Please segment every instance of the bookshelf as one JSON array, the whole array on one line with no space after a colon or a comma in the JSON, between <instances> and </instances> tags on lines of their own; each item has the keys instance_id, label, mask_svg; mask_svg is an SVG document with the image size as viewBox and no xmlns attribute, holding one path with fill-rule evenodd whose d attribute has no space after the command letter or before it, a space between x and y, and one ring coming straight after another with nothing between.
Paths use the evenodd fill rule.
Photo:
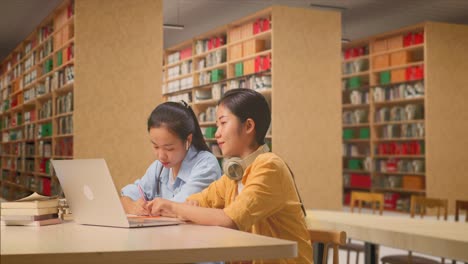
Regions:
<instances>
[{"instance_id":1,"label":"bookshelf","mask_svg":"<svg viewBox=\"0 0 468 264\"><path fill-rule=\"evenodd\" d=\"M280 155L292 168L305 205L309 207L335 209L341 208L340 194L342 189L336 182L340 182L340 171L336 164L340 164L339 150L340 112L339 93L332 88L339 85L339 62L340 13L275 6L260 11L187 40L164 51L163 81L162 92L164 101L177 101L184 100L189 102L198 118L207 142L215 156L222 162L222 154L214 139L216 103L227 90L235 88L247 88L254 89L265 96L270 105L272 113L272 125L267 134L266 141L274 152ZM337 155L322 155L324 149ZM308 120L314 120L314 126L310 126ZM304 150L309 150L309 155L305 155ZM296 18L301 17L300 23Z\"/></svg>"},{"instance_id":2,"label":"bookshelf","mask_svg":"<svg viewBox=\"0 0 468 264\"><path fill-rule=\"evenodd\" d=\"M11 52L0 64L0 116L1 124L0 128L2 136L0 145L1 159L0 197L11 200L26 196L34 191L46 195L58 194L61 190L58 181L52 171L50 159L68 159L73 158L73 102L74 80L74 5L73 1L68 0L61 3L49 16L44 19L34 31Z\"/></svg>"},{"instance_id":3,"label":"bookshelf","mask_svg":"<svg viewBox=\"0 0 468 264\"><path fill-rule=\"evenodd\" d=\"M191 105L198 118L204 135L208 145L221 164L222 160L222 155L214 137L216 125L215 119L216 107L217 103L226 90L238 87L255 89L264 94L271 104L271 59L272 25L271 8L257 13L248 20L236 21L195 37L176 46L166 49L164 57L163 96L165 101L174 101L185 100ZM267 144L271 145L271 128ZM261 65L264 59L266 65Z\"/></svg>"},{"instance_id":4,"label":"bookshelf","mask_svg":"<svg viewBox=\"0 0 468 264\"><path fill-rule=\"evenodd\" d=\"M466 57L468 52L460 47L451 50L443 46L444 41L467 43L468 26L428 22L420 24L381 34L343 45L342 52L342 83L343 177L343 204L349 204L349 193L354 190L364 190L385 193L385 210L409 212L410 195L424 195L440 198L448 198L451 204L456 199L467 196L464 191L468 186L468 179L462 177L466 170L461 160L466 160L466 155L460 150L467 147L467 141L460 138L467 125L458 116L468 112L468 108L462 102L468 91L457 89L458 99L446 88L458 85L466 79L462 72L468 63L457 60L457 56ZM453 140L460 141L458 145L454 144Z\"/></svg>"}]
</instances>

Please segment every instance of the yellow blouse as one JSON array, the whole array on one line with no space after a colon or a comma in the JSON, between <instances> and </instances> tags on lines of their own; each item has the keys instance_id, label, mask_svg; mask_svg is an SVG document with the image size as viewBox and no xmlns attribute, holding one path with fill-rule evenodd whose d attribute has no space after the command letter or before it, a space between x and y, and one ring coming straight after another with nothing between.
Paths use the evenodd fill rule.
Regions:
<instances>
[{"instance_id":1,"label":"yellow blouse","mask_svg":"<svg viewBox=\"0 0 468 264\"><path fill-rule=\"evenodd\" d=\"M294 259L266 260L257 260L253 263L313 263L312 256L312 250L309 236L301 207L291 174L283 160L273 153L266 153L258 156L245 172L242 180L243 188L239 195L237 183L224 175L201 192L191 195L186 199L199 201L200 206L205 207L224 209L225 213L235 222L239 230L272 237L294 241L298 242L298 257Z\"/></svg>"}]
</instances>

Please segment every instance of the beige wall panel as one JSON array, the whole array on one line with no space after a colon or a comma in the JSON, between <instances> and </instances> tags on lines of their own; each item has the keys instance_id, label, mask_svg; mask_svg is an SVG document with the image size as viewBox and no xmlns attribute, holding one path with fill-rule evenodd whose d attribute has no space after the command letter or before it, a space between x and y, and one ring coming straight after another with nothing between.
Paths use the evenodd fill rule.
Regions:
<instances>
[{"instance_id":1,"label":"beige wall panel","mask_svg":"<svg viewBox=\"0 0 468 264\"><path fill-rule=\"evenodd\" d=\"M118 0L77 0L75 4L76 10L76 44L75 48L76 62L74 127L75 139L75 158L105 158L118 188L143 175L148 165L152 162L153 158L146 129L146 121L152 109L161 101L162 43L162 0Z\"/></svg>"},{"instance_id":2,"label":"beige wall panel","mask_svg":"<svg viewBox=\"0 0 468 264\"><path fill-rule=\"evenodd\" d=\"M272 39L273 53L272 57L273 73L273 96L272 100L273 108L272 120L273 150L285 159L294 171L298 187L307 208L338 209L342 208L342 179L341 172L342 168L341 137L341 102L340 85L341 67L340 61L341 45L341 18L340 13L336 12L280 7L273 7L273 31Z\"/></svg>"},{"instance_id":3,"label":"beige wall panel","mask_svg":"<svg viewBox=\"0 0 468 264\"><path fill-rule=\"evenodd\" d=\"M455 206L454 199L468 200L468 85L468 25L453 25L438 23L428 23L426 29L426 99L426 154L427 174L426 185L428 197L445 198L449 199L449 211L453 212Z\"/></svg>"}]
</instances>

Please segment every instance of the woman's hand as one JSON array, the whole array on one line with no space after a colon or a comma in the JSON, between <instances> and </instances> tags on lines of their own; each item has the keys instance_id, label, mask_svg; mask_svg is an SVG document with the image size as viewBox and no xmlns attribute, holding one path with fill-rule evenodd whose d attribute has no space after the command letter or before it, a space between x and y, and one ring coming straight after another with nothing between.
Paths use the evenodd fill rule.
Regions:
<instances>
[{"instance_id":1,"label":"woman's hand","mask_svg":"<svg viewBox=\"0 0 468 264\"><path fill-rule=\"evenodd\" d=\"M147 202L141 198L135 201L128 197L125 196L120 198L125 211L127 214L142 215L149 215L149 210L147 210Z\"/></svg>"},{"instance_id":2,"label":"woman's hand","mask_svg":"<svg viewBox=\"0 0 468 264\"><path fill-rule=\"evenodd\" d=\"M156 216L177 217L176 213L175 212L174 207L176 203L173 202L165 199L159 198L155 198L155 199L148 203L146 207L150 215Z\"/></svg>"}]
</instances>

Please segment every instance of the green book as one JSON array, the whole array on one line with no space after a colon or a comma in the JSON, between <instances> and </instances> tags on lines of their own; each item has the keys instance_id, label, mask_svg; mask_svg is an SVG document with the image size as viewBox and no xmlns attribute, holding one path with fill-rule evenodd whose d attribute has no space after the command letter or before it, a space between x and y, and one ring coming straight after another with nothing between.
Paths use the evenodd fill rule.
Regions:
<instances>
[{"instance_id":1,"label":"green book","mask_svg":"<svg viewBox=\"0 0 468 264\"><path fill-rule=\"evenodd\" d=\"M57 66L58 66L62 65L63 61L63 57L62 53L64 52L60 51L57 53Z\"/></svg>"},{"instance_id":2,"label":"green book","mask_svg":"<svg viewBox=\"0 0 468 264\"><path fill-rule=\"evenodd\" d=\"M241 61L240 63L236 63L235 66L235 76L238 77L243 75L243 64Z\"/></svg>"},{"instance_id":3,"label":"green book","mask_svg":"<svg viewBox=\"0 0 468 264\"><path fill-rule=\"evenodd\" d=\"M343 129L343 139L350 139L354 138L354 131L351 129Z\"/></svg>"},{"instance_id":4,"label":"green book","mask_svg":"<svg viewBox=\"0 0 468 264\"><path fill-rule=\"evenodd\" d=\"M359 88L361 85L361 78L359 77L351 77L349 80L349 84L348 82L349 87L351 90Z\"/></svg>"},{"instance_id":5,"label":"green book","mask_svg":"<svg viewBox=\"0 0 468 264\"><path fill-rule=\"evenodd\" d=\"M349 160L348 161L348 169L355 170L360 170L362 168L362 164L361 160L357 159L351 159Z\"/></svg>"},{"instance_id":6,"label":"green book","mask_svg":"<svg viewBox=\"0 0 468 264\"><path fill-rule=\"evenodd\" d=\"M389 84L391 81L391 72L389 71L385 71L380 73L380 84Z\"/></svg>"},{"instance_id":7,"label":"green book","mask_svg":"<svg viewBox=\"0 0 468 264\"><path fill-rule=\"evenodd\" d=\"M205 137L210 139L215 137L215 135L217 128L215 127L207 127L205 130Z\"/></svg>"},{"instance_id":8,"label":"green book","mask_svg":"<svg viewBox=\"0 0 468 264\"><path fill-rule=\"evenodd\" d=\"M50 123L45 123L47 124L42 124L41 129L41 136L43 137L47 137L52 136L52 124Z\"/></svg>"},{"instance_id":9,"label":"green book","mask_svg":"<svg viewBox=\"0 0 468 264\"><path fill-rule=\"evenodd\" d=\"M359 133L359 138L362 139L369 139L370 137L370 129L368 128L360 128Z\"/></svg>"},{"instance_id":10,"label":"green book","mask_svg":"<svg viewBox=\"0 0 468 264\"><path fill-rule=\"evenodd\" d=\"M211 76L211 82L216 82L221 81L224 77L224 71L221 69L214 69L213 71L212 69Z\"/></svg>"}]
</instances>

